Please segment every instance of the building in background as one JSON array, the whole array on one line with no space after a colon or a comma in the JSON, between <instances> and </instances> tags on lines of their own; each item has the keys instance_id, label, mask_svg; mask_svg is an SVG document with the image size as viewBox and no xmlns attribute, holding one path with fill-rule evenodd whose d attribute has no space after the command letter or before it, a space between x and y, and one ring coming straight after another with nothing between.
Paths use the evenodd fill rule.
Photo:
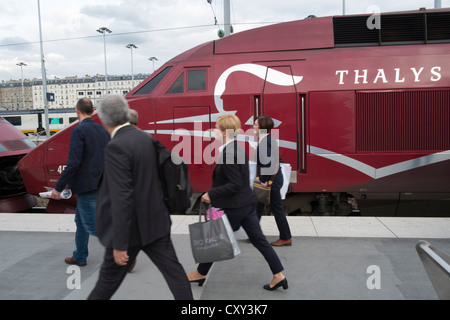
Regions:
<instances>
[{"instance_id":1,"label":"building in background","mask_svg":"<svg viewBox=\"0 0 450 320\"><path fill-rule=\"evenodd\" d=\"M25 104L23 106L22 91L22 82L19 80L12 80L7 82L3 81L0 84L0 109L10 109L14 110L25 109L33 109L32 92L32 82L24 82Z\"/></svg>"},{"instance_id":2,"label":"building in background","mask_svg":"<svg viewBox=\"0 0 450 320\"><path fill-rule=\"evenodd\" d=\"M78 100L85 97L89 98L96 104L106 95L104 75L97 75L92 77L87 74L84 78L74 77L67 77L63 79L56 78L51 80L47 80L47 92L53 94L55 101L48 101L48 106L50 109L69 108L74 108ZM0 108L8 110L19 110L44 109L42 82L40 79L33 79L32 81L24 80L25 104L23 107L22 96L22 85L21 81L15 80L0 83ZM133 89L131 75L114 76L108 75L108 93L124 95ZM135 87L150 75L148 74L138 74L134 75Z\"/></svg>"}]
</instances>

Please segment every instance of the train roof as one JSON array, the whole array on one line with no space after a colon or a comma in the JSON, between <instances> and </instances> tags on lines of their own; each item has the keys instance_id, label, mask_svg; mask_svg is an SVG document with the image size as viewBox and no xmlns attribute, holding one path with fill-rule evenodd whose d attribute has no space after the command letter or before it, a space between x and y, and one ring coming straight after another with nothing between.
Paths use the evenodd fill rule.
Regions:
<instances>
[{"instance_id":1,"label":"train roof","mask_svg":"<svg viewBox=\"0 0 450 320\"><path fill-rule=\"evenodd\" d=\"M183 53L171 60L171 62L184 61L190 59L201 59L211 54L218 55L246 53L288 51L322 49L341 47L364 46L401 45L437 43L450 43L450 9L421 9L412 11L383 13L379 14L380 29L373 25L370 29L367 22L371 17L375 19L373 14L367 14L321 17L310 17L306 19L281 23L253 29L234 34L222 39L211 41L195 47Z\"/></svg>"}]
</instances>

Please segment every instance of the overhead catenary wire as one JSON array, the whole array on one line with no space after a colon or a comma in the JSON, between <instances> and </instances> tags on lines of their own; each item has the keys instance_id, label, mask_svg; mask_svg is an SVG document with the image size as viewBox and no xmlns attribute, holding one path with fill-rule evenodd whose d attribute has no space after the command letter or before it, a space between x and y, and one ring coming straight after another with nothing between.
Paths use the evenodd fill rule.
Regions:
<instances>
[{"instance_id":1,"label":"overhead catenary wire","mask_svg":"<svg viewBox=\"0 0 450 320\"><path fill-rule=\"evenodd\" d=\"M163 32L180 30L191 29L196 29L200 28L213 27L217 25L213 24L206 24L204 25L191 26L179 27L175 27L158 29L138 31L130 32L126 32L110 34L106 35L106 37L115 37L129 35L149 33L158 32ZM57 42L79 40L92 39L96 38L103 37L102 35L95 35L91 36L85 36L64 38L44 40L43 39L43 43ZM16 46L27 45L39 44L41 42L38 40L34 41L13 43L0 44L0 48ZM238 23L234 23L234 25L266 25L280 23L280 21L276 22L258 22Z\"/></svg>"},{"instance_id":2,"label":"overhead catenary wire","mask_svg":"<svg viewBox=\"0 0 450 320\"><path fill-rule=\"evenodd\" d=\"M106 37L114 37L128 35L148 33L157 32L171 31L187 29L204 28L214 26L210 24L205 25L178 27L166 28L150 30L137 31L131 32L126 32L110 34L106 35ZM93 36L85 36L65 38L55 39L43 40L44 43L65 41L78 40L91 39L96 38L103 37L103 35L97 35ZM31 42L26 42L6 44L0 44L0 47L16 46L23 45L27 45L40 43L40 41L29 41Z\"/></svg>"}]
</instances>

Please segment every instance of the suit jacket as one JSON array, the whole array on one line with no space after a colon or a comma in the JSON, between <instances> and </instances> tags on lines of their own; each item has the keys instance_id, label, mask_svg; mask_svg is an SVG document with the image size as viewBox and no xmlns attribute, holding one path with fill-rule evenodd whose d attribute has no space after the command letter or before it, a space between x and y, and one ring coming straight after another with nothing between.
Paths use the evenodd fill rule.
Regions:
<instances>
[{"instance_id":1,"label":"suit jacket","mask_svg":"<svg viewBox=\"0 0 450 320\"><path fill-rule=\"evenodd\" d=\"M61 176L56 184L55 189L60 192L68 185L74 194L84 193L97 190L99 181L102 174L104 161L103 157L104 149L110 140L110 136L102 126L94 121L89 117L80 122L78 126L74 128L71 134L68 160L66 167Z\"/></svg>"},{"instance_id":2,"label":"suit jacket","mask_svg":"<svg viewBox=\"0 0 450 320\"><path fill-rule=\"evenodd\" d=\"M155 150L151 136L129 125L118 130L116 134L105 149L105 165L97 196L96 222L98 238L105 247L120 250L125 250L132 246L145 246L154 241L170 234L171 221L168 210L164 203L159 176Z\"/></svg>"},{"instance_id":3,"label":"suit jacket","mask_svg":"<svg viewBox=\"0 0 450 320\"><path fill-rule=\"evenodd\" d=\"M238 145L236 141L233 141L227 144L219 156L218 162L213 173L213 187L208 191L211 201L212 206L219 208L237 208L246 206L257 202L257 200L249 185L249 167L247 153Z\"/></svg>"},{"instance_id":4,"label":"suit jacket","mask_svg":"<svg viewBox=\"0 0 450 320\"><path fill-rule=\"evenodd\" d=\"M270 134L269 134L259 142L255 156L256 156L257 170L257 175L262 183L269 181L275 174L272 185L276 185L280 189L282 185L282 173L280 169L279 153L279 149L278 144L275 138ZM280 183L280 178L281 180L281 186Z\"/></svg>"}]
</instances>

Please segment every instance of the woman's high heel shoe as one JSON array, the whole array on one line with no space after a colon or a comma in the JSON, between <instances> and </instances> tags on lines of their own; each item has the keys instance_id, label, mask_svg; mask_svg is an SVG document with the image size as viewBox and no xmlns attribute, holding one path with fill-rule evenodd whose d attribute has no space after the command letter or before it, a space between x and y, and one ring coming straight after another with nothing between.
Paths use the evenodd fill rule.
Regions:
<instances>
[{"instance_id":1,"label":"woman's high heel shoe","mask_svg":"<svg viewBox=\"0 0 450 320\"><path fill-rule=\"evenodd\" d=\"M190 280L190 283L198 283L198 286L201 287L202 287L206 279L207 278L201 278L203 279L194 280Z\"/></svg>"},{"instance_id":2,"label":"woman's high heel shoe","mask_svg":"<svg viewBox=\"0 0 450 320\"><path fill-rule=\"evenodd\" d=\"M270 284L265 284L263 288L269 291L273 291L277 289L282 286L284 290L288 289L288 285L287 278L284 278L284 279L275 285L276 286L270 287Z\"/></svg>"}]
</instances>

